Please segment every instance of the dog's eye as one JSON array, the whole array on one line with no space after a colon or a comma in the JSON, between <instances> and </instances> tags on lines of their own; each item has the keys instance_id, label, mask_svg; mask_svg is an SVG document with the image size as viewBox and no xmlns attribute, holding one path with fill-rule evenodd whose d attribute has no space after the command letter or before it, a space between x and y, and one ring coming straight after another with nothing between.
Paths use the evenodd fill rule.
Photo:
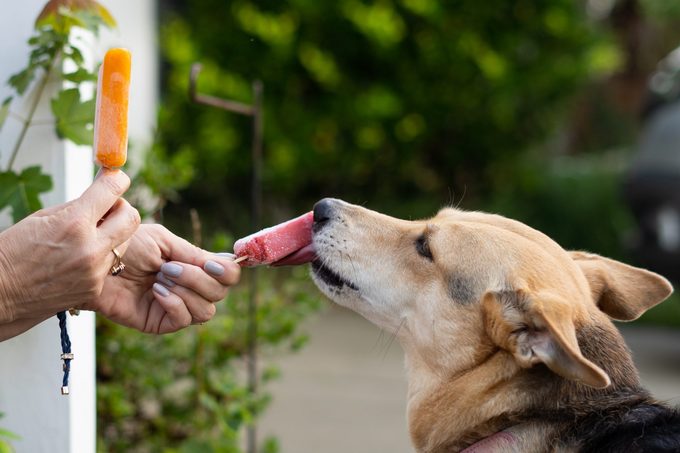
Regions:
<instances>
[{"instance_id":1,"label":"dog's eye","mask_svg":"<svg viewBox=\"0 0 680 453\"><path fill-rule=\"evenodd\" d=\"M433 257L431 252L427 238L425 235L421 235L416 239L415 244L416 251L423 257L429 259L427 260L433 261Z\"/></svg>"}]
</instances>

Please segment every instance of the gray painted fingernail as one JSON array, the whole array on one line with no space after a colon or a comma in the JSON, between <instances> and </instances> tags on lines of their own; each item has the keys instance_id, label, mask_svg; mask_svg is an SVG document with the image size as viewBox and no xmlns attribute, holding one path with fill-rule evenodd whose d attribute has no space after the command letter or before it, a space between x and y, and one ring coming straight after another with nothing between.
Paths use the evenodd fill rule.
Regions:
<instances>
[{"instance_id":1,"label":"gray painted fingernail","mask_svg":"<svg viewBox=\"0 0 680 453\"><path fill-rule=\"evenodd\" d=\"M175 263L164 263L161 267L161 272L166 275L170 277L177 278L182 274L183 268L182 266Z\"/></svg>"},{"instance_id":2,"label":"gray painted fingernail","mask_svg":"<svg viewBox=\"0 0 680 453\"><path fill-rule=\"evenodd\" d=\"M162 285L158 283L154 283L153 286L153 291L164 297L166 297L170 295L170 291Z\"/></svg>"},{"instance_id":3,"label":"gray painted fingernail","mask_svg":"<svg viewBox=\"0 0 680 453\"><path fill-rule=\"evenodd\" d=\"M217 256L225 258L232 259L232 260L236 258L236 254L232 253L225 252L222 252L218 253L213 253Z\"/></svg>"},{"instance_id":4,"label":"gray painted fingernail","mask_svg":"<svg viewBox=\"0 0 680 453\"><path fill-rule=\"evenodd\" d=\"M209 260L205 263L204 268L207 272L216 276L220 276L223 275L225 270L223 266L216 262L211 260Z\"/></svg>"},{"instance_id":5,"label":"gray painted fingernail","mask_svg":"<svg viewBox=\"0 0 680 453\"><path fill-rule=\"evenodd\" d=\"M161 271L157 275L157 280L165 286L170 288L176 285L174 281L169 280Z\"/></svg>"}]
</instances>

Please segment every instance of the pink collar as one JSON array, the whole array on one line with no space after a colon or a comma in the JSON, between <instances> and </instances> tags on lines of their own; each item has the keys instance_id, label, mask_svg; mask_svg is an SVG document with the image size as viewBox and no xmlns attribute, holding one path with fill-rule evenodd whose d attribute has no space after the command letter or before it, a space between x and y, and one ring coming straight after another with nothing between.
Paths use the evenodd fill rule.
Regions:
<instances>
[{"instance_id":1,"label":"pink collar","mask_svg":"<svg viewBox=\"0 0 680 453\"><path fill-rule=\"evenodd\" d=\"M500 451L508 451L507 448L512 447L517 442L517 438L509 431L501 431L481 440L462 451L461 453L488 453Z\"/></svg>"}]
</instances>

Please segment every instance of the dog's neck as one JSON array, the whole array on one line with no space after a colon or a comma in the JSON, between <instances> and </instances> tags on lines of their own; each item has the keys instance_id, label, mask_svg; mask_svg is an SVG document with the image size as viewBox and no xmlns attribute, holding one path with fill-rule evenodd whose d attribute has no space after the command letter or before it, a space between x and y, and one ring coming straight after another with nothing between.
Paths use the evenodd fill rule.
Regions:
<instances>
[{"instance_id":1,"label":"dog's neck","mask_svg":"<svg viewBox=\"0 0 680 453\"><path fill-rule=\"evenodd\" d=\"M407 353L407 365L409 386L408 409L409 428L413 444L419 452L430 452L461 450L478 441L509 427L499 417L508 410L508 395L517 395L511 378L518 366L504 351L496 350L482 364L453 377L439 375L419 361L418 357ZM499 370L509 373L497 374ZM500 404L502 394L506 395Z\"/></svg>"},{"instance_id":2,"label":"dog's neck","mask_svg":"<svg viewBox=\"0 0 680 453\"><path fill-rule=\"evenodd\" d=\"M586 413L599 410L601 403L599 399L604 393L558 377L545 367L521 368L509 352L485 348L486 354L476 358L469 369L447 374L441 363L430 364L407 342L401 342L405 352L409 385L408 406L408 417L411 439L418 452L425 453L459 451L509 428L519 447L517 451L542 451L549 440L557 435L556 430L562 429L570 421L563 418L566 408L573 408ZM624 396L617 396L621 401L638 397L639 382L633 362L618 332L612 324L580 329L576 335L587 357L602 365L612 379L612 384L605 392L612 393L622 390ZM632 396L626 396L625 389L633 389Z\"/></svg>"},{"instance_id":3,"label":"dog's neck","mask_svg":"<svg viewBox=\"0 0 680 453\"><path fill-rule=\"evenodd\" d=\"M454 377L439 376L428 372L427 368L413 363L414 358L407 355L407 365L409 373L409 395L408 410L409 428L413 444L419 452L428 453L459 451L475 446L468 453L481 451L483 445L487 451L521 452L526 451L540 451L544 448L546 435L554 427L547 423L517 423L517 419L507 415L519 412L537 395L534 389L520 387L513 377L521 370L509 354L498 349L486 359L484 363ZM507 445L512 442L512 449Z\"/></svg>"}]
</instances>

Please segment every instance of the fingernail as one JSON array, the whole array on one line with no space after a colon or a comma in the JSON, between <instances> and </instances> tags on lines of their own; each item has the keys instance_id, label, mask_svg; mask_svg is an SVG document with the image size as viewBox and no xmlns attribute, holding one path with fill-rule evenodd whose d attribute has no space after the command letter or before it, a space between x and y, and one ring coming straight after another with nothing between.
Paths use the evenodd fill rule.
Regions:
<instances>
[{"instance_id":1,"label":"fingernail","mask_svg":"<svg viewBox=\"0 0 680 453\"><path fill-rule=\"evenodd\" d=\"M204 264L204 269L209 273L217 276L221 276L224 272L225 270L223 266L216 262L211 260L209 260Z\"/></svg>"},{"instance_id":2,"label":"fingernail","mask_svg":"<svg viewBox=\"0 0 680 453\"><path fill-rule=\"evenodd\" d=\"M164 297L166 297L170 295L170 291L159 283L154 283L153 286L153 291Z\"/></svg>"},{"instance_id":3,"label":"fingernail","mask_svg":"<svg viewBox=\"0 0 680 453\"><path fill-rule=\"evenodd\" d=\"M167 287L171 287L175 286L175 282L174 282L170 280L161 272L160 271L157 275L157 280L161 283Z\"/></svg>"},{"instance_id":4,"label":"fingernail","mask_svg":"<svg viewBox=\"0 0 680 453\"><path fill-rule=\"evenodd\" d=\"M167 276L175 278L179 277L182 273L183 267L175 263L164 263L161 267L161 272Z\"/></svg>"},{"instance_id":5,"label":"fingernail","mask_svg":"<svg viewBox=\"0 0 680 453\"><path fill-rule=\"evenodd\" d=\"M236 255L233 253L223 252L219 252L221 253L213 253L217 256L227 258L232 260L236 258Z\"/></svg>"}]
</instances>

